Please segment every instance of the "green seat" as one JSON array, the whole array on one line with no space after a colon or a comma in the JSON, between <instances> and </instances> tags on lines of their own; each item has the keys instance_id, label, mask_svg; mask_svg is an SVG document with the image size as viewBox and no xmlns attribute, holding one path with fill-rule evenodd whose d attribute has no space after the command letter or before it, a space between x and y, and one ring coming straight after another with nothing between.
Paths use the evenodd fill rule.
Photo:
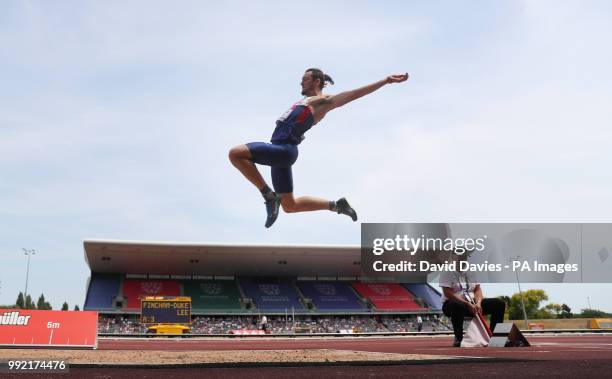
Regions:
<instances>
[{"instance_id":1,"label":"green seat","mask_svg":"<svg viewBox=\"0 0 612 379\"><path fill-rule=\"evenodd\" d=\"M183 282L183 292L185 296L190 296L192 300L192 312L232 311L241 311L240 294L237 285L235 281L221 281L203 280L201 281L187 281Z\"/></svg>"}]
</instances>

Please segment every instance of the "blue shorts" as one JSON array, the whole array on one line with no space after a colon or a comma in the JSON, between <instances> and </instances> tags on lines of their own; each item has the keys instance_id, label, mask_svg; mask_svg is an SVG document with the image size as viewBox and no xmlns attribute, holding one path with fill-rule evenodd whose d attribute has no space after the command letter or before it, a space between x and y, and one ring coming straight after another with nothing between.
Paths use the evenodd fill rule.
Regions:
<instances>
[{"instance_id":1,"label":"blue shorts","mask_svg":"<svg viewBox=\"0 0 612 379\"><path fill-rule=\"evenodd\" d=\"M252 160L254 163L271 166L271 171L272 181L275 192L280 193L293 193L292 167L298 156L298 150L297 145L289 144L275 144L260 142L246 143L252 155Z\"/></svg>"}]
</instances>

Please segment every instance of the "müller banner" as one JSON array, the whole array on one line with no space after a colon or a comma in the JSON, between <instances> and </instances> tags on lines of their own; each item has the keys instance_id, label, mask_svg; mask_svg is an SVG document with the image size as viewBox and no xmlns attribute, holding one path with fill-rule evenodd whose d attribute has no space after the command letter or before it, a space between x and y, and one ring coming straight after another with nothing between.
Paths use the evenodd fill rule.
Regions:
<instances>
[{"instance_id":1,"label":"m\u00fcller banner","mask_svg":"<svg viewBox=\"0 0 612 379\"><path fill-rule=\"evenodd\" d=\"M506 283L519 282L534 283L608 283L612 278L612 224L576 223L521 224L517 223L364 223L361 227L361 267L363 275L369 279L392 280L407 282L435 281L440 272L445 271L466 274L473 282Z\"/></svg>"},{"instance_id":2,"label":"m\u00fcller banner","mask_svg":"<svg viewBox=\"0 0 612 379\"><path fill-rule=\"evenodd\" d=\"M97 348L97 333L98 313L90 311L51 311L37 310L5 309L0 311L0 346L21 347L66 347Z\"/></svg>"}]
</instances>

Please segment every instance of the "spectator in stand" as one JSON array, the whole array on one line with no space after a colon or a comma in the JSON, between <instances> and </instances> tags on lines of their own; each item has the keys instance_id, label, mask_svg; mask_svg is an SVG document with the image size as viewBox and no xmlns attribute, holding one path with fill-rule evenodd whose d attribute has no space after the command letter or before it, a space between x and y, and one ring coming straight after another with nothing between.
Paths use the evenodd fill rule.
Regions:
<instances>
[{"instance_id":1,"label":"spectator in stand","mask_svg":"<svg viewBox=\"0 0 612 379\"><path fill-rule=\"evenodd\" d=\"M264 314L261 318L261 328L264 332L265 334L269 334L268 323L267 317Z\"/></svg>"},{"instance_id":2,"label":"spectator in stand","mask_svg":"<svg viewBox=\"0 0 612 379\"><path fill-rule=\"evenodd\" d=\"M422 331L423 324L423 320L421 316L419 315L417 315L417 320L416 318L417 324L417 331L420 332Z\"/></svg>"},{"instance_id":3,"label":"spectator in stand","mask_svg":"<svg viewBox=\"0 0 612 379\"><path fill-rule=\"evenodd\" d=\"M291 333L294 327L301 327L309 329L311 333L336 333L340 330L352 330L356 332L409 332L417 329L416 317L392 317L384 316L380 317L366 316L329 316L296 318L294 322L283 317L272 317L263 316L259 319L255 316L235 316L215 317L193 316L191 327L191 334L229 334L232 330L262 328L265 317L266 333ZM100 333L116 333L133 334L146 333L147 329L146 325L140 323L138 317L128 316L111 316L101 315L99 318L98 329ZM447 329L442 319L435 323L436 318L433 318L437 330L443 330ZM431 323L426 323L424 328L428 328Z\"/></svg>"}]
</instances>

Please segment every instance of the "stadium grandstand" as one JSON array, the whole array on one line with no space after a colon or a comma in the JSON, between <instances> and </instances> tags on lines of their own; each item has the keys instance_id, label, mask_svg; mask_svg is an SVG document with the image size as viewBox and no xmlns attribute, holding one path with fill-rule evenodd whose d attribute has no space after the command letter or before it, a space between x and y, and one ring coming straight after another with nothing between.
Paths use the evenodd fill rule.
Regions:
<instances>
[{"instance_id":1,"label":"stadium grandstand","mask_svg":"<svg viewBox=\"0 0 612 379\"><path fill-rule=\"evenodd\" d=\"M393 332L410 332L416 330L416 315L421 315L425 322L424 331L449 329L442 319L440 293L426 282L426 277L411 277L411 283L383 282L363 277L360 268L360 247L335 246L255 245L85 240L84 244L85 258L91 272L87 287L84 309L98 311L100 315L99 329L100 333L145 333L147 328L139 322L141 299L147 296L189 296L192 302L192 317L191 332L200 334L227 334L237 330L257 329L260 318L263 314L269 319L272 333L284 333Z\"/></svg>"}]
</instances>

